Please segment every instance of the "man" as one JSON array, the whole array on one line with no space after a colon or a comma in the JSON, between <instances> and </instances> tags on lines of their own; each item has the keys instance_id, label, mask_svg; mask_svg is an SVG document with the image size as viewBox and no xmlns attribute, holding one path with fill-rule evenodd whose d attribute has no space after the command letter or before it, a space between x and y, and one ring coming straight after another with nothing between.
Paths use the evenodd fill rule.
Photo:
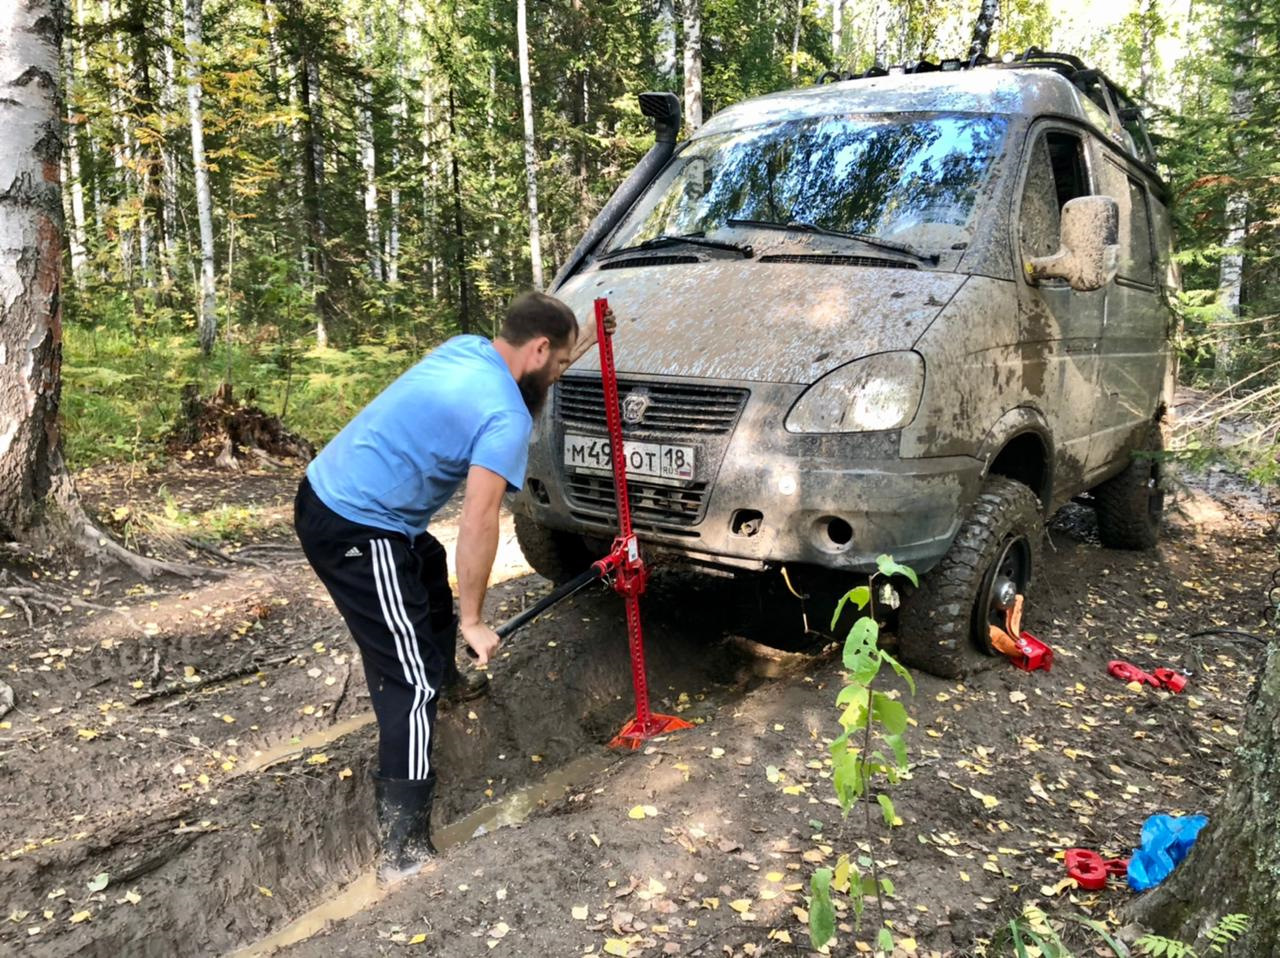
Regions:
<instances>
[{"instance_id":1,"label":"man","mask_svg":"<svg viewBox=\"0 0 1280 958\"><path fill-rule=\"evenodd\" d=\"M455 658L458 630L482 666L492 657L500 640L482 618L482 606L498 542L502 495L523 486L531 426L556 378L597 341L594 323L581 334L570 307L550 296L529 291L510 303L499 337L491 341L471 334L452 338L398 378L356 416L310 464L295 499L295 526L307 559L328 590L359 647L379 729L379 769L374 778L380 841L379 880L388 883L416 872L433 852L429 831L436 777L430 758L437 704L443 686L453 686L462 697L482 690L483 676L460 677ZM459 617L455 619L444 549L426 530L432 516L466 479L457 546Z\"/></svg>"}]
</instances>

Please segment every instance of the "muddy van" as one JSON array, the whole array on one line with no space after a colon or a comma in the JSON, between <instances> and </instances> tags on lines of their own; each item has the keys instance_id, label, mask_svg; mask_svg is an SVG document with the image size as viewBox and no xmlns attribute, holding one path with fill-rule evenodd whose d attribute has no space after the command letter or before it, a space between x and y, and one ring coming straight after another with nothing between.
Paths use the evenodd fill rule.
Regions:
<instances>
[{"instance_id":1,"label":"muddy van","mask_svg":"<svg viewBox=\"0 0 1280 958\"><path fill-rule=\"evenodd\" d=\"M595 297L608 296L622 322L615 344L635 524L649 555L732 570L816 566L853 575L870 572L883 552L923 573L920 589L905 595L898 625L901 655L915 666L946 677L964 673L991 651L989 631L1019 594L1030 596L1045 519L1073 498L1093 504L1103 545L1136 550L1154 546L1161 516L1160 429L1172 386L1169 338L1173 322L1168 191L1156 173L1140 112L1122 90L1075 58L1032 51L1010 63L917 65L756 98L718 112L687 141L678 142L679 104L671 94L643 94L641 108L655 121L656 144L606 206L551 287L586 320ZM535 430L526 487L514 504L519 542L532 567L552 580L564 580L607 546L616 525L599 371L592 354L562 378Z\"/></svg>"}]
</instances>

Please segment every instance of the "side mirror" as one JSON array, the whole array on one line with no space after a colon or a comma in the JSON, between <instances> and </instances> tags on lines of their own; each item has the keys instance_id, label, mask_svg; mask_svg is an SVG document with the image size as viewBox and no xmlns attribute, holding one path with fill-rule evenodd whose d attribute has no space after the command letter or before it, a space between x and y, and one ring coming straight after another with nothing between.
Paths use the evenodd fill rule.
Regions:
<instances>
[{"instance_id":1,"label":"side mirror","mask_svg":"<svg viewBox=\"0 0 1280 958\"><path fill-rule=\"evenodd\" d=\"M1051 256L1031 258L1025 265L1028 278L1034 281L1053 278L1064 279L1075 291L1092 291L1101 288L1114 278L1118 264L1119 211L1116 200L1108 196L1085 196L1068 201L1061 210L1061 248Z\"/></svg>"}]
</instances>

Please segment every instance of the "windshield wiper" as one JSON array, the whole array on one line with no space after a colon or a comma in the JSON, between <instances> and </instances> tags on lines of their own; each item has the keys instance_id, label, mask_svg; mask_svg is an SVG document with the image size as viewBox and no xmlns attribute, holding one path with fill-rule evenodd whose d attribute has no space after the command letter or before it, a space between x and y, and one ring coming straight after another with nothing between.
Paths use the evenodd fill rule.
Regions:
<instances>
[{"instance_id":1,"label":"windshield wiper","mask_svg":"<svg viewBox=\"0 0 1280 958\"><path fill-rule=\"evenodd\" d=\"M924 262L937 265L939 258L937 254L929 254L923 253L906 244L898 243L863 234L824 228L811 223L799 221L790 221L785 223L763 220L729 218L726 222L731 227L753 227L806 233L850 239L888 251L906 254Z\"/></svg>"},{"instance_id":2,"label":"windshield wiper","mask_svg":"<svg viewBox=\"0 0 1280 958\"><path fill-rule=\"evenodd\" d=\"M638 244L614 249L602 254L596 258L600 260L608 259L619 255L674 245L686 244L740 253L745 258L751 258L755 252L750 245L706 239L700 232L680 235L663 234L646 240Z\"/></svg>"}]
</instances>

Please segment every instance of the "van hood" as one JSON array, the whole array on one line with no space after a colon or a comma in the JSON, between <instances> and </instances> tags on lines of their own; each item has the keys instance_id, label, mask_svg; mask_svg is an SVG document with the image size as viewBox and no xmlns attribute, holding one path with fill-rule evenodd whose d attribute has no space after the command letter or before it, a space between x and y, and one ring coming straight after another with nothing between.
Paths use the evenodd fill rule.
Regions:
<instances>
[{"instance_id":1,"label":"van hood","mask_svg":"<svg viewBox=\"0 0 1280 958\"><path fill-rule=\"evenodd\" d=\"M555 294L572 307L580 322L594 322L593 299L607 296L619 322L613 345L618 371L627 374L775 383L809 384L845 363L870 354L910 348L964 282L965 275L945 272L823 263L816 258L799 262L763 262L758 259L717 258L697 263L595 269L572 276ZM575 371L599 370L598 351L592 350L574 366Z\"/></svg>"}]
</instances>

